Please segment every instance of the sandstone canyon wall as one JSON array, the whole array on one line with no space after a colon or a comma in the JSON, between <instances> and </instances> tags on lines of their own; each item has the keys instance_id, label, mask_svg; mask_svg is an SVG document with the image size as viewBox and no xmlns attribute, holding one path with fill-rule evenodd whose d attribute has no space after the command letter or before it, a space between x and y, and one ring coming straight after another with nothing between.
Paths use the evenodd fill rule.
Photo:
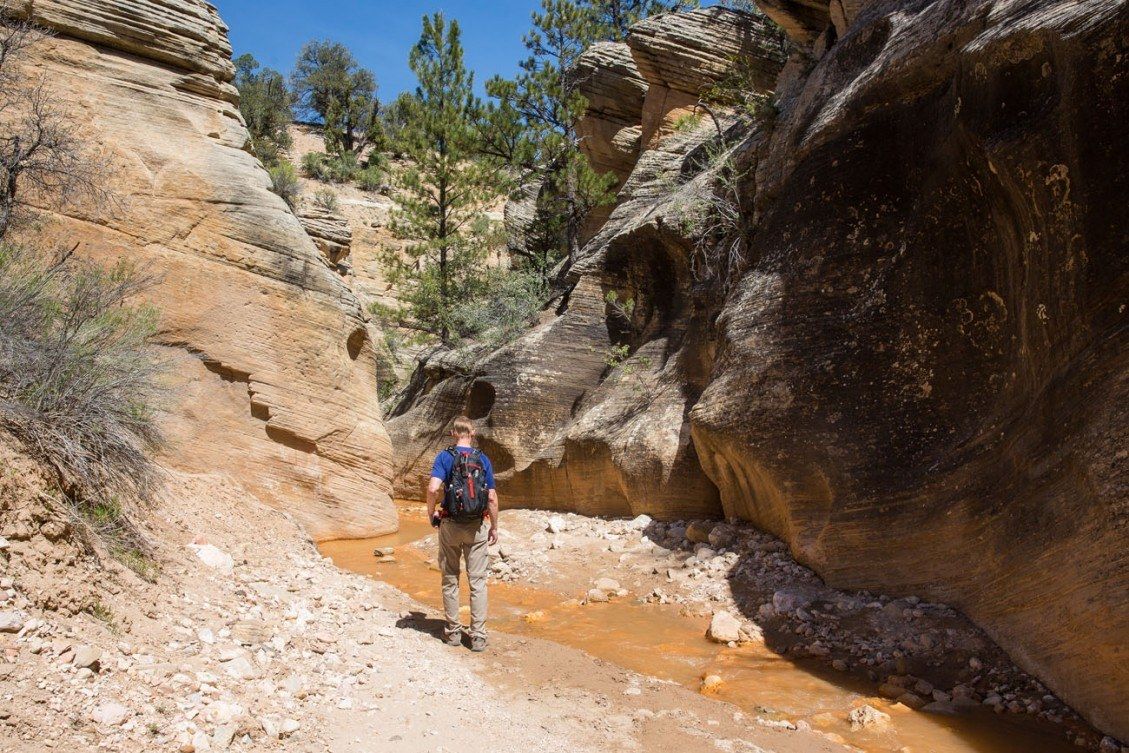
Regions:
<instances>
[{"instance_id":1,"label":"sandstone canyon wall","mask_svg":"<svg viewBox=\"0 0 1129 753\"><path fill-rule=\"evenodd\" d=\"M794 51L782 69L759 22L719 8L651 19L633 30L626 47L602 46L587 63L597 88L587 129L593 160L624 175L618 203L569 272L569 291L528 335L497 351L442 351L424 362L389 425L397 450L398 491L414 497L447 420L462 411L479 420L486 450L497 457L505 502L616 515L725 516L747 519L778 535L833 585L922 595L961 607L1030 671L1102 729L1128 740L1129 555L1127 549L1126 414L1127 164L1122 125L1129 121L1128 22L1125 2L789 2L763 4L793 39ZM695 212L718 183L718 150L742 177L747 269L729 292L693 273ZM671 116L685 111L705 81L724 75L708 51L735 49L758 71L749 86L775 92L775 115L743 123L723 118L723 139L706 123L692 133L670 133ZM605 301L608 290L637 303L629 318ZM604 358L612 345L627 345L628 359L613 370ZM606 105L620 75L627 94Z\"/></svg>"},{"instance_id":2,"label":"sandstone canyon wall","mask_svg":"<svg viewBox=\"0 0 1129 753\"><path fill-rule=\"evenodd\" d=\"M316 539L368 535L396 529L388 470L392 452L378 409L373 334L354 295L330 268L287 205L269 190L269 176L249 151L248 135L238 111L226 29L215 8L202 0L10 1L4 5L18 16L31 16L56 35L36 48L29 75L43 75L91 149L108 156L110 185L119 201L108 209L84 205L40 213L33 231L41 242L80 243L80 253L108 260L126 257L160 279L150 298L162 310L158 341L166 353L173 390L166 423L170 441L165 462L184 470L226 472L266 500L293 514Z\"/></svg>"}]
</instances>

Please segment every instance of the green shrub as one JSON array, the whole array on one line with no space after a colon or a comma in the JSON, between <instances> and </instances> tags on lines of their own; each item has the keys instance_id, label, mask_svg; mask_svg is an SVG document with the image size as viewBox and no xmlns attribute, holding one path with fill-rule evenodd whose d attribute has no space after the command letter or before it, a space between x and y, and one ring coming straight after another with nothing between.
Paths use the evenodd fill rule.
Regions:
<instances>
[{"instance_id":1,"label":"green shrub","mask_svg":"<svg viewBox=\"0 0 1129 753\"><path fill-rule=\"evenodd\" d=\"M365 191L376 192L380 190L385 184L386 175L384 170L380 166L370 165L361 170L357 174L357 183L359 188Z\"/></svg>"},{"instance_id":2,"label":"green shrub","mask_svg":"<svg viewBox=\"0 0 1129 753\"><path fill-rule=\"evenodd\" d=\"M500 269L487 274L487 288L472 300L454 305L451 314L454 331L461 337L499 345L509 342L524 333L535 321L547 298L547 291L539 276L531 272Z\"/></svg>"},{"instance_id":3,"label":"green shrub","mask_svg":"<svg viewBox=\"0 0 1129 753\"><path fill-rule=\"evenodd\" d=\"M341 154L328 154L316 152L309 152L304 155L302 161L302 171L306 176L323 182L344 183L353 180L361 170L357 156L351 152L345 152Z\"/></svg>"},{"instance_id":4,"label":"green shrub","mask_svg":"<svg viewBox=\"0 0 1129 753\"><path fill-rule=\"evenodd\" d=\"M157 315L153 307L132 305L128 302L152 282L123 261L110 270L64 253L46 257L22 246L0 244L0 422L32 453L54 469L67 496L106 521L119 517L114 511L118 499L147 498L158 484L158 471L149 454L162 441L153 412L161 395L156 381L162 367L147 341L156 328Z\"/></svg>"},{"instance_id":5,"label":"green shrub","mask_svg":"<svg viewBox=\"0 0 1129 753\"><path fill-rule=\"evenodd\" d=\"M308 152L303 155L301 162L301 169L304 176L312 178L321 180L325 170L324 163L328 155L318 152Z\"/></svg>"},{"instance_id":6,"label":"green shrub","mask_svg":"<svg viewBox=\"0 0 1129 753\"><path fill-rule=\"evenodd\" d=\"M281 160L267 169L272 183L271 190L281 197L291 208L295 206L301 192L300 183L297 173L293 164L285 160Z\"/></svg>"},{"instance_id":7,"label":"green shrub","mask_svg":"<svg viewBox=\"0 0 1129 753\"><path fill-rule=\"evenodd\" d=\"M336 211L339 205L339 201L337 193L329 189L320 189L314 193L313 202L316 206L328 212L332 212Z\"/></svg>"}]
</instances>

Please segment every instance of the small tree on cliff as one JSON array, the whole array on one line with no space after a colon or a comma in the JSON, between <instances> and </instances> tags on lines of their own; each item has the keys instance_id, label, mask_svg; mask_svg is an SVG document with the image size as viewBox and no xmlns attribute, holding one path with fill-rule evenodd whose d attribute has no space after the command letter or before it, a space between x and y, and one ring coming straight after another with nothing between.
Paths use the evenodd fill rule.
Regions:
<instances>
[{"instance_id":1,"label":"small tree on cliff","mask_svg":"<svg viewBox=\"0 0 1129 753\"><path fill-rule=\"evenodd\" d=\"M393 281L406 285L405 304L410 325L437 336L444 342L451 340L453 307L478 295L485 283L481 270L486 251L489 226L484 213L486 202L498 195L498 172L478 159L479 144L476 126L481 105L473 93L473 75L466 70L457 21L447 22L441 12L423 18L422 35L409 54L409 64L419 82L414 94L400 101L402 123L397 142L407 158L407 164L394 178L401 193L391 229L408 243L406 260L393 249L384 254Z\"/></svg>"},{"instance_id":2,"label":"small tree on cliff","mask_svg":"<svg viewBox=\"0 0 1129 753\"><path fill-rule=\"evenodd\" d=\"M539 197L539 214L559 224L559 252L573 258L578 254L584 220L593 208L610 200L614 176L597 174L580 149L580 139L575 127L587 105L573 73L578 58L592 41L598 38L600 29L590 9L570 0L542 0L541 11L532 13L533 29L523 38L529 56L520 63L521 71L512 81L496 76L487 83L487 92L498 101L487 109L483 120L484 152L520 169L524 180L540 180L543 184Z\"/></svg>"},{"instance_id":3,"label":"small tree on cliff","mask_svg":"<svg viewBox=\"0 0 1129 753\"><path fill-rule=\"evenodd\" d=\"M270 166L278 161L280 150L290 147L291 140L288 130L292 117L291 106L292 100L284 75L270 68L261 68L259 62L250 54L243 54L234 61L236 70L235 83L240 95L240 109L252 139L252 146L256 154L264 164Z\"/></svg>"},{"instance_id":4,"label":"small tree on cliff","mask_svg":"<svg viewBox=\"0 0 1129 753\"><path fill-rule=\"evenodd\" d=\"M112 195L104 187L106 160L85 147L85 142L53 91L45 75L26 69L24 59L28 50L47 36L46 32L30 22L15 19L0 8L0 117L4 126L0 129L0 238L4 237L25 206L23 199L31 195L64 207L80 199L87 207L98 207L114 203Z\"/></svg>"},{"instance_id":5,"label":"small tree on cliff","mask_svg":"<svg viewBox=\"0 0 1129 753\"><path fill-rule=\"evenodd\" d=\"M325 126L324 135L327 151L336 153L351 152L357 155L367 146L380 140L382 133L375 75L367 69L360 67L353 55L343 44L326 40L307 42L300 51L291 79L295 105L299 115L318 120Z\"/></svg>"}]
</instances>

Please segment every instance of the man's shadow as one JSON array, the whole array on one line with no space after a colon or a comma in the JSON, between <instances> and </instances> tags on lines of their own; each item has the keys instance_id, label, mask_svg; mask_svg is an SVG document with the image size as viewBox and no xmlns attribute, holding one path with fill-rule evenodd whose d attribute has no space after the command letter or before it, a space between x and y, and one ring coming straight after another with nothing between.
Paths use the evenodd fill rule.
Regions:
<instances>
[{"instance_id":1,"label":"man's shadow","mask_svg":"<svg viewBox=\"0 0 1129 753\"><path fill-rule=\"evenodd\" d=\"M411 611L408 615L397 620L396 627L403 629L412 629L430 635L439 640L444 640L445 620L429 617L424 613L420 611Z\"/></svg>"}]
</instances>

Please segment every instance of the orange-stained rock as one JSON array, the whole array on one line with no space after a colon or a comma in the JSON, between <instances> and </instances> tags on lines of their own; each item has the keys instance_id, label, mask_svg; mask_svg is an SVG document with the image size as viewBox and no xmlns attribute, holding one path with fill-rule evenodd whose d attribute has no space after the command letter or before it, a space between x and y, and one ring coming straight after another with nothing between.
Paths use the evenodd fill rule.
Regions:
<instances>
[{"instance_id":1,"label":"orange-stained rock","mask_svg":"<svg viewBox=\"0 0 1129 753\"><path fill-rule=\"evenodd\" d=\"M40 213L36 241L80 244L80 253L107 260L127 257L160 279L148 297L162 310L158 341L167 357L172 391L165 422L170 441L165 460L174 467L197 471L225 471L264 499L293 514L316 539L377 534L397 527L389 483L390 444L379 413L371 328L352 293L332 270L286 205L270 191L268 174L248 151L248 136L237 109L226 29L212 5L199 0L170 3L153 0L35 0L33 17L57 34L33 52L32 63L41 70L91 148L108 153L113 166L108 185L122 201L113 212L82 206ZM27 12L28 2L9 2L17 12Z\"/></svg>"}]
</instances>

